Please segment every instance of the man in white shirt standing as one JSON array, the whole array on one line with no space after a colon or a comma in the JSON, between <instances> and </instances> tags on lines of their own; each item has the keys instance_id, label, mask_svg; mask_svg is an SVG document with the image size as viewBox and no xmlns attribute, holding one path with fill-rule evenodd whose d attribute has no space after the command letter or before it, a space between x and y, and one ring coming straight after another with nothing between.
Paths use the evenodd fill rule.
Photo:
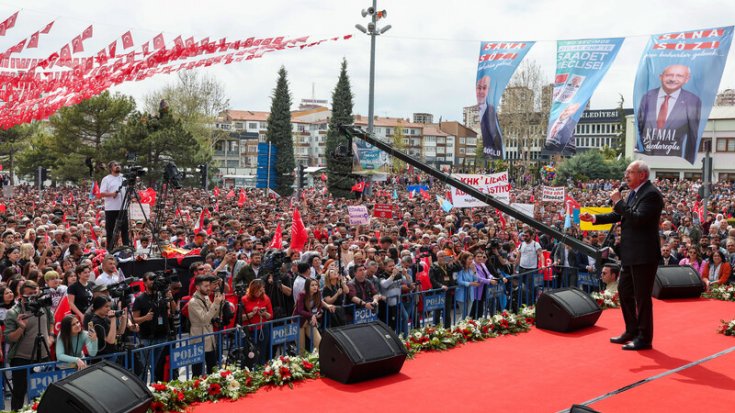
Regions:
<instances>
[{"instance_id":1,"label":"man in white shirt standing","mask_svg":"<svg viewBox=\"0 0 735 413\"><path fill-rule=\"evenodd\" d=\"M105 222L108 251L114 249L116 242L113 238L113 234L116 222L120 214L124 214L119 230L122 237L123 245L130 245L127 211L122 211L122 205L126 190L123 186L123 182L124 178L121 174L121 167L119 163L115 161L111 161L108 165L110 173L102 179L100 186L100 196L104 198L105 204Z\"/></svg>"},{"instance_id":2,"label":"man in white shirt standing","mask_svg":"<svg viewBox=\"0 0 735 413\"><path fill-rule=\"evenodd\" d=\"M96 280L94 285L106 285L115 284L120 282L124 280L125 278L121 271L117 267L115 258L111 255L107 255L104 259L102 263L102 272Z\"/></svg>"}]
</instances>

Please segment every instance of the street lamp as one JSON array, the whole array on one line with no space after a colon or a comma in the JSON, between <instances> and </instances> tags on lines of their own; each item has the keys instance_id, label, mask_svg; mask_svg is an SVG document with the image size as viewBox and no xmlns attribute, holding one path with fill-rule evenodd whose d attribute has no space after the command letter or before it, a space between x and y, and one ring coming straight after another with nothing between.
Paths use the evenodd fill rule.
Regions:
<instances>
[{"instance_id":1,"label":"street lamp","mask_svg":"<svg viewBox=\"0 0 735 413\"><path fill-rule=\"evenodd\" d=\"M380 29L377 25L378 20L388 17L386 10L377 11L377 0L372 0L372 6L362 10L361 13L362 17L370 16L371 20L366 27L357 23L355 27L360 31L371 37L370 71L369 94L368 123L368 133L372 134L374 122L374 88L375 66L375 52L376 36L383 34L391 29L392 25L387 25Z\"/></svg>"}]
</instances>

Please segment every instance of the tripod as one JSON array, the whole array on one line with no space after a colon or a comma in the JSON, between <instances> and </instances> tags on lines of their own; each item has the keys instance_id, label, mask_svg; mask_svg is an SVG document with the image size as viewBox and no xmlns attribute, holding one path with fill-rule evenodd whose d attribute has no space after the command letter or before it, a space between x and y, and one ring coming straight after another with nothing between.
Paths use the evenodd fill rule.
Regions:
<instances>
[{"instance_id":1,"label":"tripod","mask_svg":"<svg viewBox=\"0 0 735 413\"><path fill-rule=\"evenodd\" d=\"M46 339L43 335L41 328L42 328L41 317L43 316L42 309L37 310L39 311L34 311L34 316L36 317L37 325L37 333L34 339L34 343L33 348L31 353L33 356L35 362L39 362L43 359L43 355L42 350L46 349L45 350L47 359L50 355L50 351Z\"/></svg>"},{"instance_id":2,"label":"tripod","mask_svg":"<svg viewBox=\"0 0 735 413\"><path fill-rule=\"evenodd\" d=\"M118 215L115 223L111 240L108 240L108 250L112 251L115 243L122 229L124 223L128 218L128 211L132 201L136 201L140 208L145 222L148 228L152 228L148 215L147 217L142 207L139 196L135 190L135 179L125 179L116 192L120 193L123 188L127 185L124 195L119 215ZM155 237L153 241L157 241Z\"/></svg>"}]
</instances>

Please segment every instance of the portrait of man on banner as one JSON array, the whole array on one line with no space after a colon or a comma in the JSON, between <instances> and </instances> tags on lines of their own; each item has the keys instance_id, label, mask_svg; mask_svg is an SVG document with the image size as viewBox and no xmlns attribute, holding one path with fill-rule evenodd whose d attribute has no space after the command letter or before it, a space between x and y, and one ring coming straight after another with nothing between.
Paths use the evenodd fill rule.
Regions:
<instances>
[{"instance_id":1,"label":"portrait of man on banner","mask_svg":"<svg viewBox=\"0 0 735 413\"><path fill-rule=\"evenodd\" d=\"M651 152L667 155L681 156L693 164L695 160L697 149L698 134L702 103L700 97L682 88L691 78L690 68L682 64L672 64L663 69L660 75L660 86L650 90L641 99L638 109L638 127L640 136L647 148L652 147Z\"/></svg>"},{"instance_id":2,"label":"portrait of man on banner","mask_svg":"<svg viewBox=\"0 0 735 413\"><path fill-rule=\"evenodd\" d=\"M576 147L574 139L574 135L577 121L574 115L579 110L581 105L578 103L571 103L561 113L558 119L553 123L549 129L545 143L544 150L549 152L560 153L564 155L572 155L576 153Z\"/></svg>"},{"instance_id":3,"label":"portrait of man on banner","mask_svg":"<svg viewBox=\"0 0 735 413\"><path fill-rule=\"evenodd\" d=\"M483 145L483 151L486 157L502 158L502 141L499 129L497 115L494 105L488 102L488 92L490 88L491 79L489 75L484 75L477 81L476 88L476 93Z\"/></svg>"}]
</instances>

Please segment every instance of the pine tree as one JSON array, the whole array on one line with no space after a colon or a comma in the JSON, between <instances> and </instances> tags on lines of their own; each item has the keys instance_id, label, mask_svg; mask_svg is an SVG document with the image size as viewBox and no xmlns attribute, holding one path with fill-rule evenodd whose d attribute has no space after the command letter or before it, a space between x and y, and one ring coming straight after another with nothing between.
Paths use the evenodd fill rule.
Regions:
<instances>
[{"instance_id":1,"label":"pine tree","mask_svg":"<svg viewBox=\"0 0 735 413\"><path fill-rule=\"evenodd\" d=\"M351 187L354 181L350 177L352 170L352 159L338 159L332 156L333 152L340 144L347 145L349 141L339 133L338 124L352 125L354 121L352 113L353 107L353 96L351 90L349 78L347 74L347 63L345 58L343 60L338 81L332 96L332 115L329 122L329 126L327 135L326 148L328 187L329 192L335 197L351 197Z\"/></svg>"},{"instance_id":2,"label":"pine tree","mask_svg":"<svg viewBox=\"0 0 735 413\"><path fill-rule=\"evenodd\" d=\"M276 192L282 196L289 196L293 193L294 173L295 164L294 157L294 146L292 133L291 116L290 108L292 103L287 80L287 73L283 65L279 71L279 75L276 87L273 95L266 136L268 142L274 145L277 151L277 160L276 164L277 182Z\"/></svg>"}]
</instances>

